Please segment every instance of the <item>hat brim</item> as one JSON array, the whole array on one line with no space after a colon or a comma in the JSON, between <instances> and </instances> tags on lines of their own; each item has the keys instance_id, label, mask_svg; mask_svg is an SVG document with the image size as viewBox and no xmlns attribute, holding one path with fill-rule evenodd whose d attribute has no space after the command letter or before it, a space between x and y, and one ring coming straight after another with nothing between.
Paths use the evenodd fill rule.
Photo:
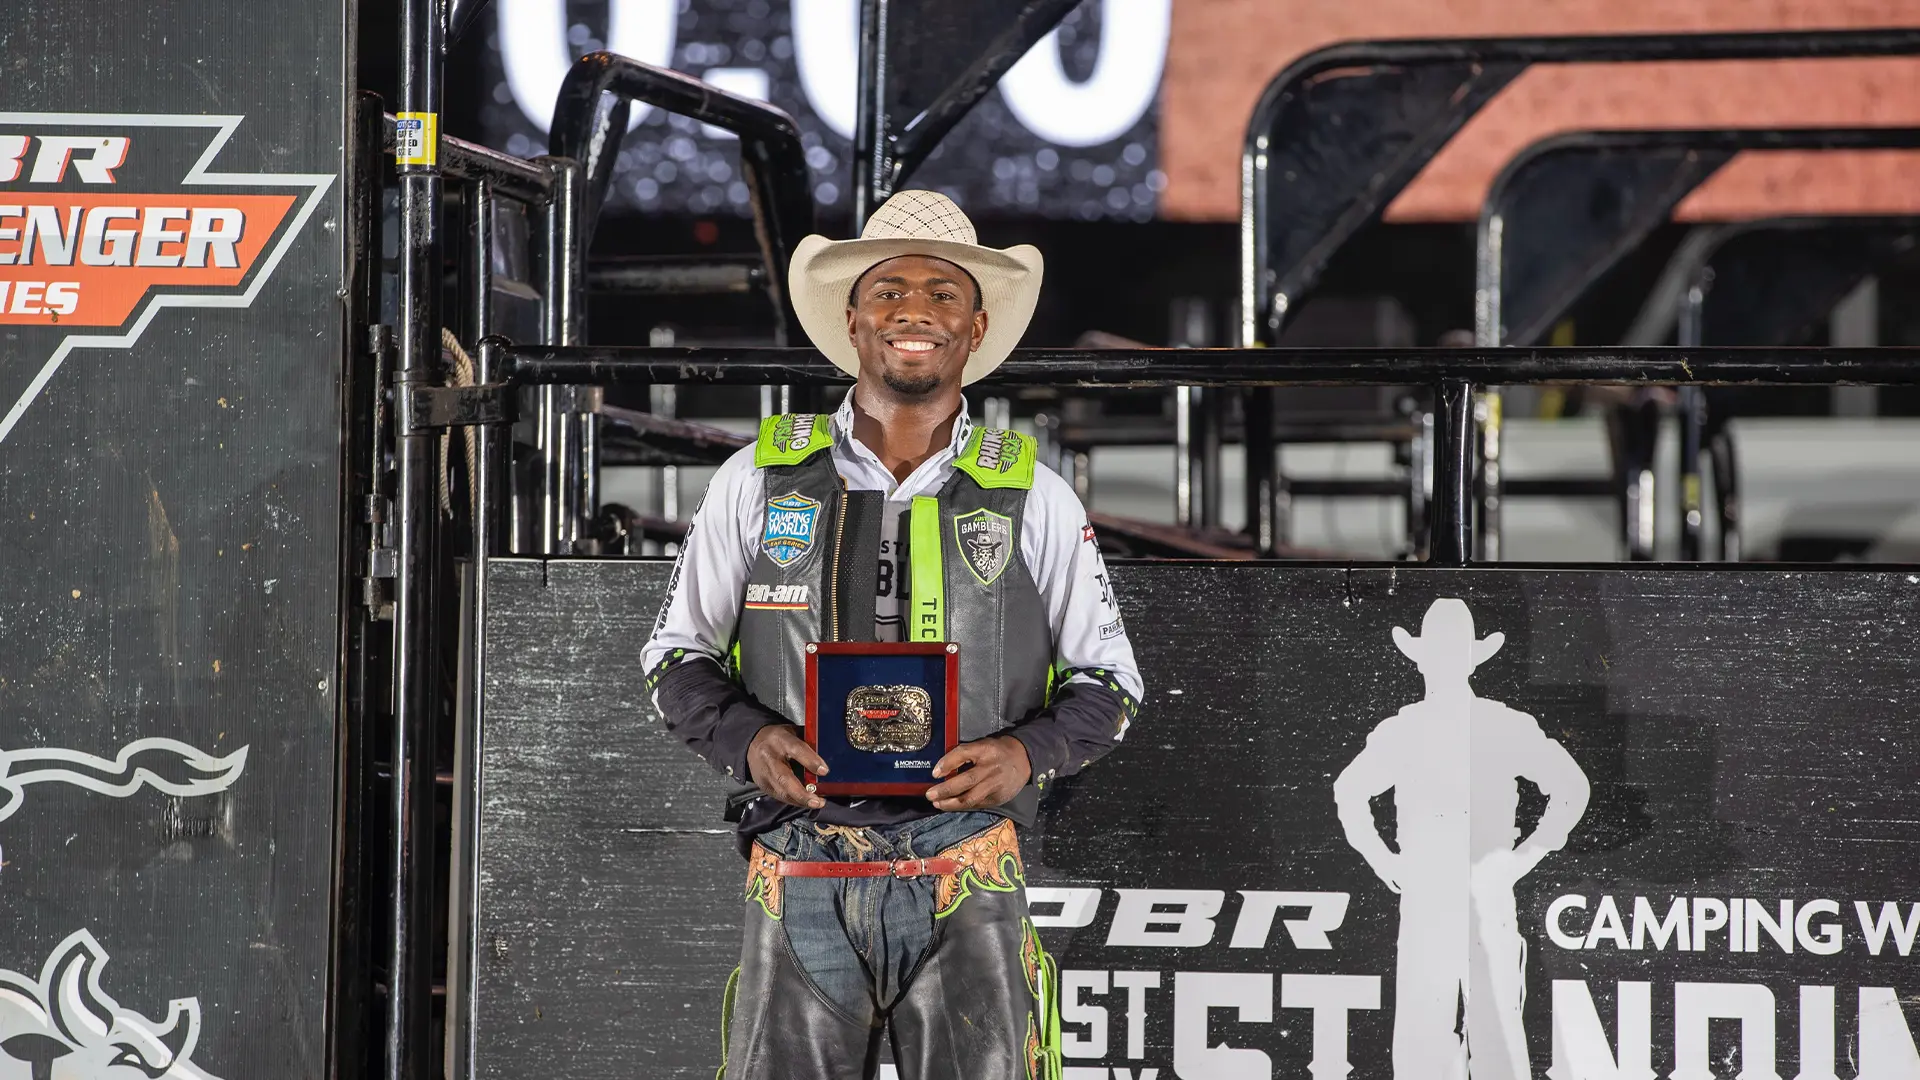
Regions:
<instances>
[{"instance_id":1,"label":"hat brim","mask_svg":"<svg viewBox=\"0 0 1920 1080\"><path fill-rule=\"evenodd\" d=\"M979 285L983 309L988 313L988 327L979 348L971 354L961 376L963 385L975 382L999 366L1018 343L1032 319L1045 266L1040 251L1028 244L997 250L953 241L904 237L834 241L819 235L808 235L796 247L789 269L789 291L802 328L818 350L848 375L859 376L859 356L847 330L847 301L855 281L873 265L901 255L924 255L948 261L965 269Z\"/></svg>"}]
</instances>

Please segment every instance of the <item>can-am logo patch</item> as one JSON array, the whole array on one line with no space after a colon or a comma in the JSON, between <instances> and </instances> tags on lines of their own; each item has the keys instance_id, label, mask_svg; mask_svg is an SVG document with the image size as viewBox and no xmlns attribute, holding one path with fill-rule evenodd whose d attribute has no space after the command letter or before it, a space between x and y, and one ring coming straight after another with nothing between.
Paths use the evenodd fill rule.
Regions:
<instances>
[{"instance_id":1,"label":"can-am logo patch","mask_svg":"<svg viewBox=\"0 0 1920 1080\"><path fill-rule=\"evenodd\" d=\"M0 112L0 336L7 359L0 363L0 394L9 406L0 423L1 442L75 349L123 349L131 347L164 308L248 308L335 178L332 174L215 173L211 167L245 117L214 116Z\"/></svg>"}]
</instances>

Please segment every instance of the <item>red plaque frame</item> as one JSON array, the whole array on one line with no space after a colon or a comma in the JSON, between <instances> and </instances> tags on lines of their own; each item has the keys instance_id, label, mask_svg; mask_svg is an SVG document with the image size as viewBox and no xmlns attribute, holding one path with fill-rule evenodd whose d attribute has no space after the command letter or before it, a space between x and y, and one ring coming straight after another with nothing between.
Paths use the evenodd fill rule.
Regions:
<instances>
[{"instance_id":1,"label":"red plaque frame","mask_svg":"<svg viewBox=\"0 0 1920 1080\"><path fill-rule=\"evenodd\" d=\"M821 642L807 644L805 651L804 737L809 746L818 747L817 724L818 659L820 655L945 655L946 702L943 744L949 749L958 744L959 696L959 645L951 642ZM814 786L817 793L824 795L919 795L931 788L935 783L895 783L875 782L839 783L821 780L812 772L803 769L803 782Z\"/></svg>"}]
</instances>

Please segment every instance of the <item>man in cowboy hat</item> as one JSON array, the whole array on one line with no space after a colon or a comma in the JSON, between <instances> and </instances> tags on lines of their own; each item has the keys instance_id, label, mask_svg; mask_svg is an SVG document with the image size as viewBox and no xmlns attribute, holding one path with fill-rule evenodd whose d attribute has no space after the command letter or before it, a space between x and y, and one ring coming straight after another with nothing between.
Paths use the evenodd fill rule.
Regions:
<instances>
[{"instance_id":1,"label":"man in cowboy hat","mask_svg":"<svg viewBox=\"0 0 1920 1080\"><path fill-rule=\"evenodd\" d=\"M1334 784L1335 801L1346 838L1392 892L1401 894L1392 1054L1395 1080L1453 1080L1471 1075L1478 1080L1530 1080L1533 1074L1522 1024L1525 944L1517 924L1515 885L1548 855L1560 849L1586 810L1590 788L1584 773L1562 745L1545 734L1534 717L1475 694L1468 677L1505 643L1501 633L1477 639L1471 612L1463 600L1442 597L1429 606L1418 638L1395 626L1392 639L1424 676L1427 696L1379 724ZM1538 822L1524 838L1517 826L1520 778L1531 780L1548 800ZM1376 827L1370 800L1390 789L1394 792L1397 851L1387 845Z\"/></svg>"},{"instance_id":2,"label":"man in cowboy hat","mask_svg":"<svg viewBox=\"0 0 1920 1080\"><path fill-rule=\"evenodd\" d=\"M742 966L729 990L726 1080L832 1080L875 1076L884 1030L903 1080L1008 1080L1044 1076L1049 1062L1045 961L1027 914L1014 823L1031 824L1041 792L1110 751L1134 716L1142 686L1085 509L1062 478L1038 462L1032 437L972 425L960 389L998 367L1021 337L1035 307L1043 264L1037 249L981 247L971 222L942 194L903 190L880 207L857 241L808 236L795 251L788 284L801 324L818 349L857 381L834 414L770 417L756 442L719 468L689 529L666 603L642 656L654 702L672 732L737 784L728 805L749 864ZM935 764L936 785L922 797L824 798L798 780L793 767L828 771L802 736L804 645L819 640L914 640L931 621L939 638L961 643L961 744Z\"/></svg>"}]
</instances>

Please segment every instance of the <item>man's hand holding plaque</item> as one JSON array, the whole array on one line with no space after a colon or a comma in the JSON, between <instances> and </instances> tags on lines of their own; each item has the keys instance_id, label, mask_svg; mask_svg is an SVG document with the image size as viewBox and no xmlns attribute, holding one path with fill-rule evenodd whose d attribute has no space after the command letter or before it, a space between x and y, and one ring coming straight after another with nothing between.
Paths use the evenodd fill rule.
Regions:
<instances>
[{"instance_id":1,"label":"man's hand holding plaque","mask_svg":"<svg viewBox=\"0 0 1920 1080\"><path fill-rule=\"evenodd\" d=\"M747 759L751 781L768 795L780 802L795 806L816 809L824 807L826 801L803 784L793 770L795 765L813 774L826 774L830 769L802 736L801 729L789 724L778 723L765 726L753 739L748 750Z\"/></svg>"},{"instance_id":2,"label":"man's hand holding plaque","mask_svg":"<svg viewBox=\"0 0 1920 1080\"><path fill-rule=\"evenodd\" d=\"M961 744L945 755L934 767L933 776L944 781L926 792L927 797L940 811L965 811L999 806L1011 800L1031 779L1030 759L1023 743L1014 737L1001 735Z\"/></svg>"}]
</instances>

